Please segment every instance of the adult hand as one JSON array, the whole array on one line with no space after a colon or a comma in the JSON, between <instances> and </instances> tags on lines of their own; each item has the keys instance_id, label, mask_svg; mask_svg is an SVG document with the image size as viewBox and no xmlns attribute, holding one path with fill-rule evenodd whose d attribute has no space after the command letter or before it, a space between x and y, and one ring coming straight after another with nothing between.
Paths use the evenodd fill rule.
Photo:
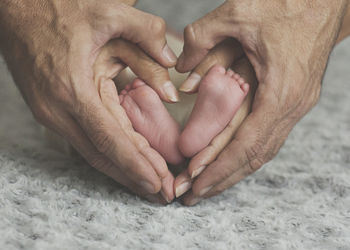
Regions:
<instances>
[{"instance_id":1,"label":"adult hand","mask_svg":"<svg viewBox=\"0 0 350 250\"><path fill-rule=\"evenodd\" d=\"M235 38L241 43L244 50L255 70L259 84L255 96L251 114L247 118L237 132L234 139L217 158L214 162L208 165L192 186L192 197L185 202L189 205L193 205L201 199L213 196L232 186L245 177L251 174L276 155L293 127L317 102L320 94L321 83L329 55L335 43L348 2L347 0L337 0L331 5L325 0L304 1L274 0L253 0L249 1L227 0L224 4L206 16L185 28L185 43L183 52L178 61L177 70L181 72L185 72L193 70L216 44L229 37Z\"/></svg>"},{"instance_id":2,"label":"adult hand","mask_svg":"<svg viewBox=\"0 0 350 250\"><path fill-rule=\"evenodd\" d=\"M102 0L74 0L70 1L52 0L35 0L30 2L23 0L5 0L0 2L0 46L15 81L37 120L44 125L56 131L72 144L90 164L140 195L159 193L163 180L168 178L169 171L164 160L146 143L138 144L138 135L127 124L127 117L118 110L111 111L103 98L93 78L93 65L100 50L110 39L119 37L136 44L155 60L165 67L170 67L176 65L176 57L167 45L165 37L165 23L161 18L141 12L124 3L132 4L136 1ZM172 102L177 101L177 92L166 75L167 79L153 78L149 83L165 101ZM113 88L110 80L101 81L102 89Z\"/></svg>"}]
</instances>

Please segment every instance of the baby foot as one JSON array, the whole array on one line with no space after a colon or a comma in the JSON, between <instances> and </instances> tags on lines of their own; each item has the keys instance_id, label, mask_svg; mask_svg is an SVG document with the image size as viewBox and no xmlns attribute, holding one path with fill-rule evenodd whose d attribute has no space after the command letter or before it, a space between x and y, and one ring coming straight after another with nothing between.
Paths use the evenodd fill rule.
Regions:
<instances>
[{"instance_id":1,"label":"baby foot","mask_svg":"<svg viewBox=\"0 0 350 250\"><path fill-rule=\"evenodd\" d=\"M183 155L187 157L191 157L206 147L216 135L220 133L228 124L232 119L242 103L249 90L249 85L237 74L230 70L226 71L222 66L214 66L211 69L203 79L199 87L198 96L194 107L186 126L179 139L179 148Z\"/></svg>"},{"instance_id":2,"label":"baby foot","mask_svg":"<svg viewBox=\"0 0 350 250\"><path fill-rule=\"evenodd\" d=\"M166 161L172 164L179 164L184 160L178 148L178 141L180 134L180 127L169 113L156 92L139 79L135 79L132 84L127 85L121 93L120 98L121 105L125 110L135 130L141 134L147 139L151 146L161 154Z\"/></svg>"}]
</instances>

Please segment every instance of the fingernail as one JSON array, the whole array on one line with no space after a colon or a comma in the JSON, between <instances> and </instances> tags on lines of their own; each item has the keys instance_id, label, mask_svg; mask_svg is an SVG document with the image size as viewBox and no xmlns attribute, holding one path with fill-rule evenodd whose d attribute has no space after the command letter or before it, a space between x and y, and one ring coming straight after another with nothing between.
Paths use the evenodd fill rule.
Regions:
<instances>
[{"instance_id":1,"label":"fingernail","mask_svg":"<svg viewBox=\"0 0 350 250\"><path fill-rule=\"evenodd\" d=\"M189 182L185 182L183 183L177 187L175 193L177 198L179 197L189 190L192 186L193 185Z\"/></svg>"},{"instance_id":2,"label":"fingernail","mask_svg":"<svg viewBox=\"0 0 350 250\"><path fill-rule=\"evenodd\" d=\"M155 195L146 195L145 198L147 200L150 202L159 204L163 204L165 202L161 200L160 199L160 198Z\"/></svg>"},{"instance_id":3,"label":"fingernail","mask_svg":"<svg viewBox=\"0 0 350 250\"><path fill-rule=\"evenodd\" d=\"M214 186L210 186L206 188L205 188L200 191L199 195L202 196L209 192L212 188Z\"/></svg>"},{"instance_id":4,"label":"fingernail","mask_svg":"<svg viewBox=\"0 0 350 250\"><path fill-rule=\"evenodd\" d=\"M194 206L195 205L203 199L199 197L195 197L197 198L194 198L191 200L190 201L188 204L188 206Z\"/></svg>"},{"instance_id":5,"label":"fingernail","mask_svg":"<svg viewBox=\"0 0 350 250\"><path fill-rule=\"evenodd\" d=\"M146 191L150 193L154 193L155 189L154 191L154 186L150 183L146 181L141 181L140 184Z\"/></svg>"},{"instance_id":6,"label":"fingernail","mask_svg":"<svg viewBox=\"0 0 350 250\"><path fill-rule=\"evenodd\" d=\"M162 196L167 202L168 203L172 202L171 201L166 195L163 191L162 189L160 192Z\"/></svg>"},{"instance_id":7,"label":"fingernail","mask_svg":"<svg viewBox=\"0 0 350 250\"><path fill-rule=\"evenodd\" d=\"M192 172L191 180L192 179L196 177L203 172L203 171L206 167L207 166L202 166Z\"/></svg>"},{"instance_id":8,"label":"fingernail","mask_svg":"<svg viewBox=\"0 0 350 250\"><path fill-rule=\"evenodd\" d=\"M163 54L167 59L170 63L176 63L177 59L177 58L175 54L168 45L165 45L163 49Z\"/></svg>"},{"instance_id":9,"label":"fingernail","mask_svg":"<svg viewBox=\"0 0 350 250\"><path fill-rule=\"evenodd\" d=\"M188 92L192 91L196 88L198 84L201 80L201 76L199 74L195 73L191 73L190 75L185 81L182 85L179 90L183 92Z\"/></svg>"},{"instance_id":10,"label":"fingernail","mask_svg":"<svg viewBox=\"0 0 350 250\"><path fill-rule=\"evenodd\" d=\"M167 82L163 84L163 88L165 93L170 101L173 102L178 102L179 100L178 93L176 89L172 83L173 82L168 81Z\"/></svg>"}]
</instances>

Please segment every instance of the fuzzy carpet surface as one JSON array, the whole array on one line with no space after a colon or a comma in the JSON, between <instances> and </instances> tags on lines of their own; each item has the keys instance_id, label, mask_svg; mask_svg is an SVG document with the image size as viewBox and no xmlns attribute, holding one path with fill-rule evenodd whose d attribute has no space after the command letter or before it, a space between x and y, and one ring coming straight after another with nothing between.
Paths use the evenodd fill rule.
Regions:
<instances>
[{"instance_id":1,"label":"fuzzy carpet surface","mask_svg":"<svg viewBox=\"0 0 350 250\"><path fill-rule=\"evenodd\" d=\"M350 249L350 63L350 40L346 40L333 51L325 78L321 101L295 128L276 158L255 174L219 196L204 201L194 207L183 207L179 202L163 207L146 202L128 193L114 182L80 161L49 149L42 134L14 85L2 59L0 61L0 249L227 249ZM178 30L217 5L210 1L176 1L150 0L142 2L138 7L165 17ZM182 6L191 6L191 10Z\"/></svg>"}]
</instances>

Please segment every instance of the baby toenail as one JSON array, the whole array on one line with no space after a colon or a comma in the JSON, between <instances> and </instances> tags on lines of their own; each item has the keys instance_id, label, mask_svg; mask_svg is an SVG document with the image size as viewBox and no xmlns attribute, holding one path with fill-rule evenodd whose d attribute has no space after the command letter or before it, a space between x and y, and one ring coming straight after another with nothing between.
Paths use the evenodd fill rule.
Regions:
<instances>
[{"instance_id":1,"label":"baby toenail","mask_svg":"<svg viewBox=\"0 0 350 250\"><path fill-rule=\"evenodd\" d=\"M176 194L177 199L179 197L189 190L190 189L192 185L191 182L185 182L183 183L177 187L175 192Z\"/></svg>"},{"instance_id":2,"label":"baby toenail","mask_svg":"<svg viewBox=\"0 0 350 250\"><path fill-rule=\"evenodd\" d=\"M199 195L202 196L209 192L212 188L214 186L210 186L206 188L204 188L200 191Z\"/></svg>"},{"instance_id":3,"label":"baby toenail","mask_svg":"<svg viewBox=\"0 0 350 250\"><path fill-rule=\"evenodd\" d=\"M198 84L201 80L201 76L199 74L195 73L191 73L189 77L188 77L180 88L180 91L185 92L189 92L194 90L198 85Z\"/></svg>"}]
</instances>

